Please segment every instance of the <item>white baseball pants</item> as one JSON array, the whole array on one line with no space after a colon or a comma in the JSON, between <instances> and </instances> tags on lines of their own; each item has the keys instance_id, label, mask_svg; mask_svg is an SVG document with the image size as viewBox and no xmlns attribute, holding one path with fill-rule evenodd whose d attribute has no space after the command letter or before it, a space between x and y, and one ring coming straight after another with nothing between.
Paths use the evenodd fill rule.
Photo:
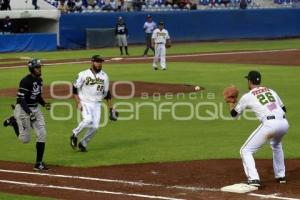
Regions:
<instances>
[{"instance_id":1,"label":"white baseball pants","mask_svg":"<svg viewBox=\"0 0 300 200\"><path fill-rule=\"evenodd\" d=\"M157 64L160 59L160 65L162 69L166 69L166 49L165 44L161 43L163 44L155 44L155 54L153 62L153 68L157 68Z\"/></svg>"},{"instance_id":2,"label":"white baseball pants","mask_svg":"<svg viewBox=\"0 0 300 200\"><path fill-rule=\"evenodd\" d=\"M73 134L74 134L76 138L84 128L88 128L84 136L80 142L82 143L82 145L86 147L88 143L92 138L95 134L100 124L101 108L101 104L98 102L89 103L85 102L81 102L82 108L82 115L83 119L75 129L73 129Z\"/></svg>"},{"instance_id":3,"label":"white baseball pants","mask_svg":"<svg viewBox=\"0 0 300 200\"><path fill-rule=\"evenodd\" d=\"M241 148L240 153L243 163L244 170L248 180L260 180L260 178L256 168L254 159L253 154L259 150L265 143L270 142L271 147L273 152L273 166L275 178L285 177L285 172L284 155L282 147L281 141L283 137L287 132L289 125L286 119L281 117L281 119L264 120L260 125L250 136Z\"/></svg>"}]
</instances>

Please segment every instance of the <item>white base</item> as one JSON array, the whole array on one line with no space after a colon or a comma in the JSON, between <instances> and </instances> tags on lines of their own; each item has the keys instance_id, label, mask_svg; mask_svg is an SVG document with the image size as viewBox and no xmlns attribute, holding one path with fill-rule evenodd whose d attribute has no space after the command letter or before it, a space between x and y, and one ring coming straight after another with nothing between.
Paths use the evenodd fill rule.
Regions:
<instances>
[{"instance_id":1,"label":"white base","mask_svg":"<svg viewBox=\"0 0 300 200\"><path fill-rule=\"evenodd\" d=\"M258 187L253 186L243 183L239 183L237 184L226 186L221 188L221 191L226 192L241 193L245 193L257 190L258 188Z\"/></svg>"}]
</instances>

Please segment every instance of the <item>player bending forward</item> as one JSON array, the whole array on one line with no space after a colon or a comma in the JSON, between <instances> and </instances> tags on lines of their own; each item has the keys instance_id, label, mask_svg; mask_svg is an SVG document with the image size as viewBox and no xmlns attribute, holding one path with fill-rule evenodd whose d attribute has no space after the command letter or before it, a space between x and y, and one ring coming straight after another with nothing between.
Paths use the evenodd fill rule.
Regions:
<instances>
[{"instance_id":1,"label":"player bending forward","mask_svg":"<svg viewBox=\"0 0 300 200\"><path fill-rule=\"evenodd\" d=\"M284 160L284 154L281 141L288 130L289 125L285 115L286 109L277 93L271 89L260 85L261 81L261 74L256 71L250 71L246 77L248 81L248 87L250 91L242 96L238 103L227 101L230 107L232 117L236 117L242 113L246 108L250 108L261 122L258 128L252 132L252 133L241 148L240 153L243 163L245 173L248 179L246 183L260 188L261 184L259 175L255 165L253 154L257 152L265 143L270 142L273 153L273 168L276 181L280 183L286 183L285 167Z\"/></svg>"},{"instance_id":2,"label":"player bending forward","mask_svg":"<svg viewBox=\"0 0 300 200\"><path fill-rule=\"evenodd\" d=\"M70 138L71 146L75 150L77 146L77 140L78 136L83 129L88 128L84 136L79 143L78 146L81 152L87 152L86 146L87 148L88 143L95 134L98 128L99 128L101 112L101 101L106 98L110 111L110 119L115 121L117 120L118 112L112 107L111 96L109 89L109 79L106 73L102 69L102 63L104 60L98 55L94 55L91 60L91 68L83 71L79 73L73 85L73 92L74 96L78 109L80 109L83 119L75 129L73 129L72 134Z\"/></svg>"}]
</instances>

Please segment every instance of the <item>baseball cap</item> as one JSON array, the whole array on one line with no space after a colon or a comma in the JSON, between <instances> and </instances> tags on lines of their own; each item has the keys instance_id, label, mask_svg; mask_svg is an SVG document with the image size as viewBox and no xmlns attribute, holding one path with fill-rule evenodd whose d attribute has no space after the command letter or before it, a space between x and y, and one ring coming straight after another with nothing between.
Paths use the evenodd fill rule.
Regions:
<instances>
[{"instance_id":1,"label":"baseball cap","mask_svg":"<svg viewBox=\"0 0 300 200\"><path fill-rule=\"evenodd\" d=\"M153 17L149 14L148 13L147 18L151 18Z\"/></svg>"},{"instance_id":2,"label":"baseball cap","mask_svg":"<svg viewBox=\"0 0 300 200\"><path fill-rule=\"evenodd\" d=\"M164 25L164 23L165 22L161 21L160 20L159 25Z\"/></svg>"},{"instance_id":3,"label":"baseball cap","mask_svg":"<svg viewBox=\"0 0 300 200\"><path fill-rule=\"evenodd\" d=\"M102 62L105 60L99 55L95 55L91 57L93 58L91 60L94 62Z\"/></svg>"},{"instance_id":4,"label":"baseball cap","mask_svg":"<svg viewBox=\"0 0 300 200\"><path fill-rule=\"evenodd\" d=\"M253 84L258 85L261 83L261 74L257 71L250 71L247 76L244 77L249 80L253 83Z\"/></svg>"}]
</instances>

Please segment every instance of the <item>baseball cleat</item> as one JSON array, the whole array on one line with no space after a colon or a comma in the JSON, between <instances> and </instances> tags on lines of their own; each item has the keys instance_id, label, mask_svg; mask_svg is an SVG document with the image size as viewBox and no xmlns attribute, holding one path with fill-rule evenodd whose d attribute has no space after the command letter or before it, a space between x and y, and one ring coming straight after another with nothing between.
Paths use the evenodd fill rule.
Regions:
<instances>
[{"instance_id":1,"label":"baseball cleat","mask_svg":"<svg viewBox=\"0 0 300 200\"><path fill-rule=\"evenodd\" d=\"M83 146L81 142L78 144L78 148L79 148L81 152L87 152L87 149Z\"/></svg>"},{"instance_id":2,"label":"baseball cleat","mask_svg":"<svg viewBox=\"0 0 300 200\"><path fill-rule=\"evenodd\" d=\"M154 70L158 70L158 67L154 67Z\"/></svg>"},{"instance_id":3,"label":"baseball cleat","mask_svg":"<svg viewBox=\"0 0 300 200\"><path fill-rule=\"evenodd\" d=\"M34 170L41 171L46 171L50 170L45 164L44 162L37 162L34 166Z\"/></svg>"},{"instance_id":4,"label":"baseball cleat","mask_svg":"<svg viewBox=\"0 0 300 200\"><path fill-rule=\"evenodd\" d=\"M260 180L256 180L258 179L254 180L249 180L248 179L247 184L252 186L259 187L261 186L261 184Z\"/></svg>"},{"instance_id":5,"label":"baseball cleat","mask_svg":"<svg viewBox=\"0 0 300 200\"><path fill-rule=\"evenodd\" d=\"M4 121L3 124L4 127L11 126L12 126L12 123L17 120L13 117L15 116L13 116L9 118Z\"/></svg>"},{"instance_id":6,"label":"baseball cleat","mask_svg":"<svg viewBox=\"0 0 300 200\"><path fill-rule=\"evenodd\" d=\"M76 138L74 134L72 134L70 138L70 144L73 149L76 149L77 145L77 136Z\"/></svg>"},{"instance_id":7,"label":"baseball cleat","mask_svg":"<svg viewBox=\"0 0 300 200\"><path fill-rule=\"evenodd\" d=\"M281 184L286 184L287 182L286 177L280 177L275 179L276 181L277 182Z\"/></svg>"}]
</instances>

